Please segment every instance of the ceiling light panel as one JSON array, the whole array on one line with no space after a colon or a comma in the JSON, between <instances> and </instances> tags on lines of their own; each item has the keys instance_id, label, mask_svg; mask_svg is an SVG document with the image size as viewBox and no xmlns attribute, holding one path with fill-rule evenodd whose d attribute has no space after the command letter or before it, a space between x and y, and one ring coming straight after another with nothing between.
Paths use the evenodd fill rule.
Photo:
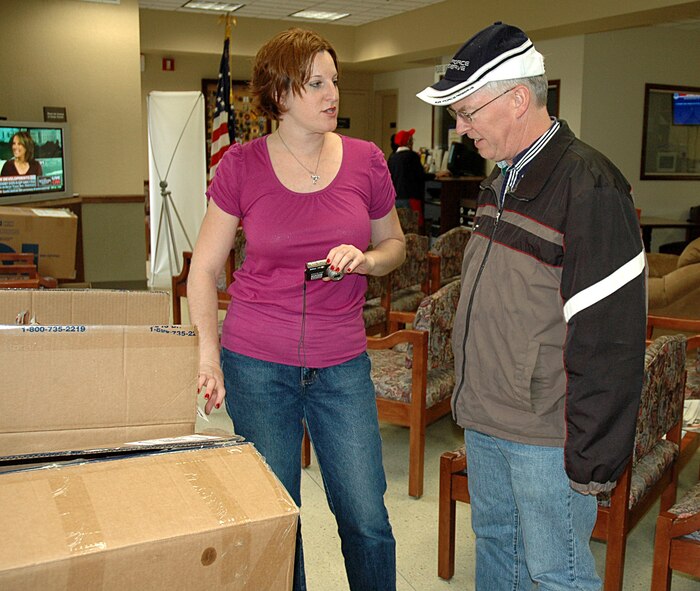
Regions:
<instances>
[{"instance_id":1,"label":"ceiling light panel","mask_svg":"<svg viewBox=\"0 0 700 591\"><path fill-rule=\"evenodd\" d=\"M238 4L226 2L191 0L183 4L182 8L194 10L221 12L232 12L241 8L244 4Z\"/></svg>"},{"instance_id":2,"label":"ceiling light panel","mask_svg":"<svg viewBox=\"0 0 700 591\"><path fill-rule=\"evenodd\" d=\"M302 10L289 15L290 17L308 19L316 20L335 21L346 17L350 15L350 13L329 12L314 10Z\"/></svg>"},{"instance_id":3,"label":"ceiling light panel","mask_svg":"<svg viewBox=\"0 0 700 591\"><path fill-rule=\"evenodd\" d=\"M359 26L444 1L445 0L240 0L241 7L234 12L237 17L283 20L299 25L304 20L308 23L315 22L322 22L339 26ZM212 14L225 14L232 9L207 10L183 6L187 0L138 0L139 7L147 9L166 10ZM350 15L336 20L318 21L314 19L300 19L291 15L303 10L311 10L323 12L331 12ZM205 4L236 5L240 3L210 1ZM111 2L116 0L105 0Z\"/></svg>"}]
</instances>

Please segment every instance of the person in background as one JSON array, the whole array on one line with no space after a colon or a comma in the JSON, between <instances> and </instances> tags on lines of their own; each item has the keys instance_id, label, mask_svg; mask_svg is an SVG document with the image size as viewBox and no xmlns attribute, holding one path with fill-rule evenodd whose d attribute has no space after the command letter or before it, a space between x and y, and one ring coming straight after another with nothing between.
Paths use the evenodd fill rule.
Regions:
<instances>
[{"instance_id":1,"label":"person in background","mask_svg":"<svg viewBox=\"0 0 700 591\"><path fill-rule=\"evenodd\" d=\"M35 159L35 144L29 133L25 131L19 131L12 136L11 147L13 158L5 162L0 172L0 176L25 176L32 175L41 176L43 173L42 167L39 161Z\"/></svg>"},{"instance_id":2,"label":"person in background","mask_svg":"<svg viewBox=\"0 0 700 591\"><path fill-rule=\"evenodd\" d=\"M210 201L193 254L188 293L191 317L199 332L199 385L207 413L225 403L237 433L253 443L300 507L302 421L306 424L318 460L330 508L336 517L350 590L395 590L395 542L383 498L386 488L374 389L371 379L362 312L368 275L386 275L405 259L405 243L394 205L395 193L382 151L372 143L336 134L339 97L336 51L317 33L293 28L275 36L261 47L254 61L251 86L256 104L266 116L279 122L276 132L243 144L233 144L223 157L207 193ZM245 224L246 258L228 289L232 299L224 321L220 344L217 332L216 279L234 243L235 231L241 221ZM306 589L300 529L297 540L293 589ZM306 264L320 259L320 267L328 267L324 281L305 274Z\"/></svg>"},{"instance_id":3,"label":"person in background","mask_svg":"<svg viewBox=\"0 0 700 591\"><path fill-rule=\"evenodd\" d=\"M398 147L395 141L396 133L395 133L390 136L390 147L391 145L392 154L396 151ZM391 156L390 154L389 159Z\"/></svg>"},{"instance_id":4,"label":"person in background","mask_svg":"<svg viewBox=\"0 0 700 591\"><path fill-rule=\"evenodd\" d=\"M604 155L577 139L565 122L549 116L546 106L547 84L543 58L521 29L498 22L468 39L451 60L444 78L416 95L431 105L445 106L456 121L457 132L472 139L480 155L498 163L479 193L473 234L466 247L462 269L462 288L453 333L456 379L452 402L453 414L465 432L472 524L476 537L476 589L600 590L601 586L589 544L597 513L596 494L611 490L631 458L644 369L645 333L645 256L628 181Z\"/></svg>"},{"instance_id":5,"label":"person in background","mask_svg":"<svg viewBox=\"0 0 700 591\"><path fill-rule=\"evenodd\" d=\"M394 140L397 146L396 151L391 154L387 163L396 192L396 206L410 208L419 213L419 227L424 228L423 208L425 188L425 181L435 176L426 173L420 159L420 155L413 151L413 137L415 129L397 131Z\"/></svg>"}]
</instances>

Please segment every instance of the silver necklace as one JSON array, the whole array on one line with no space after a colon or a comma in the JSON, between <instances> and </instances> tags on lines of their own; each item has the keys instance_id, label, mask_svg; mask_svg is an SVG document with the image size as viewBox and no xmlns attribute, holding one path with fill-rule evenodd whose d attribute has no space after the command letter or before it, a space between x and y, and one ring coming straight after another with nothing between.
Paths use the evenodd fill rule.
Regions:
<instances>
[{"instance_id":1,"label":"silver necklace","mask_svg":"<svg viewBox=\"0 0 700 591\"><path fill-rule=\"evenodd\" d=\"M321 156L325 143L325 133L321 148L318 157L315 169L316 170L312 171L303 164L291 150L286 143L280 133L278 128L277 133L282 143L287 150L298 163L303 168L308 172L311 178L313 186L314 184L315 186L320 179L320 177L317 173L320 161Z\"/></svg>"}]
</instances>

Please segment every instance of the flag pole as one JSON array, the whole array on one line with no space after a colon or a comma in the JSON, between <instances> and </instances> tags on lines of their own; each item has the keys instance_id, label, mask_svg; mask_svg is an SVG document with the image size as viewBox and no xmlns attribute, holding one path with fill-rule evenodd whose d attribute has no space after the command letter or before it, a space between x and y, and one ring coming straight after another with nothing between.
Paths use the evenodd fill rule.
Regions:
<instances>
[{"instance_id":1,"label":"flag pole","mask_svg":"<svg viewBox=\"0 0 700 591\"><path fill-rule=\"evenodd\" d=\"M233 87L231 79L231 61L230 46L232 26L236 26L236 19L229 14L223 16L218 20L225 23L225 32L224 47L221 60L217 86L214 115L212 125L209 177L209 181L212 180L219 162L230 145L235 139L234 120L232 112L233 106Z\"/></svg>"},{"instance_id":2,"label":"flag pole","mask_svg":"<svg viewBox=\"0 0 700 591\"><path fill-rule=\"evenodd\" d=\"M229 40L229 47L230 47L232 36L232 27L237 25L236 18L229 13L226 17L225 34L225 38ZM233 82L231 79L229 89L229 105L233 106L234 102L233 89ZM228 65L229 69L229 72L232 72L232 65L233 67L232 56L229 48L229 55L228 57L229 61Z\"/></svg>"}]
</instances>

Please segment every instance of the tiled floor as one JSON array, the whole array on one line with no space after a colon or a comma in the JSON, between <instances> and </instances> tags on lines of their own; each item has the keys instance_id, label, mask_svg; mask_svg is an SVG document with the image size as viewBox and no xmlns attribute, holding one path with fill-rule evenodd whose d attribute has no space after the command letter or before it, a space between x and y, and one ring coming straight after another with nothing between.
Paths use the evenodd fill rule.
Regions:
<instances>
[{"instance_id":1,"label":"tiled floor","mask_svg":"<svg viewBox=\"0 0 700 591\"><path fill-rule=\"evenodd\" d=\"M457 503L457 546L455 576L450 582L437 577L437 517L439 456L444 451L456 448L462 442L462 434L448 416L428 427L426 439L425 492L421 499L413 499L407 495L408 429L382 424L384 459L388 483L386 500L397 543L397 591L436 591L449 589L474 590L474 551L473 538L469 523L469 505ZM308 586L310 591L344 591L348 589L334 520L327 506L319 468L314 458L310 467L304 470L302 481L304 544ZM637 526L628 539L623 591L649 591L655 520L658 503ZM697 480L700 458L699 452L681 474L680 494ZM700 579L674 574L672 591L700 591ZM604 568L605 544L593 542L593 548L601 576ZM210 425L230 428L230 422L223 412L211 417Z\"/></svg>"}]
</instances>

